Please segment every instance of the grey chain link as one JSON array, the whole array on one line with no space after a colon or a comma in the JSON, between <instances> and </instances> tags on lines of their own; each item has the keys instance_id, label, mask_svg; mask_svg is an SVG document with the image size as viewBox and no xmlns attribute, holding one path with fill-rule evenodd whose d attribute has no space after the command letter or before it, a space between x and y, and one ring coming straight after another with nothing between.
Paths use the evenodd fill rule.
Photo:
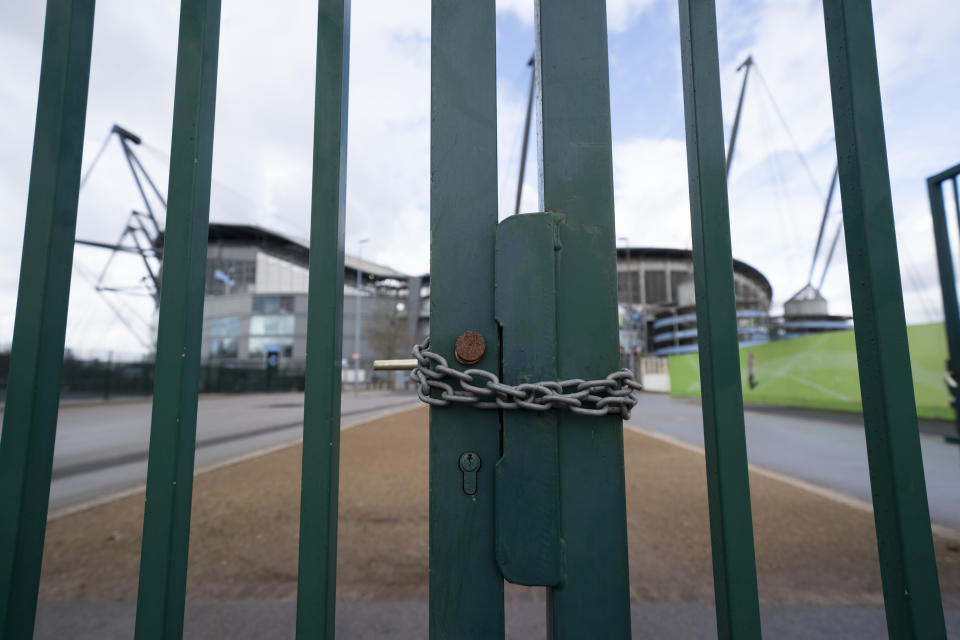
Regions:
<instances>
[{"instance_id":1,"label":"grey chain link","mask_svg":"<svg viewBox=\"0 0 960 640\"><path fill-rule=\"evenodd\" d=\"M525 409L539 411L554 409L566 409L577 414L594 416L619 415L625 420L629 418L631 410L638 402L637 392L643 386L635 380L633 372L626 368L613 372L604 379L590 380L574 379L509 385L500 381L497 375L481 369L468 369L461 371L450 367L446 359L429 349L429 338L422 344L413 346L413 355L419 364L409 375L418 386L419 399L433 406L447 406L454 403L468 404L480 409ZM433 390L441 391L439 397L433 397Z\"/></svg>"}]
</instances>

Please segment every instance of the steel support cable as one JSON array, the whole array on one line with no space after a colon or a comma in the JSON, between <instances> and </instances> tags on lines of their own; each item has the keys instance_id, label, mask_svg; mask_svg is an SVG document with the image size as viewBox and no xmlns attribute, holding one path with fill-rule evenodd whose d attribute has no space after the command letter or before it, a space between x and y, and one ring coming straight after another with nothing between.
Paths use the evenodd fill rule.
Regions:
<instances>
[{"instance_id":1,"label":"steel support cable","mask_svg":"<svg viewBox=\"0 0 960 640\"><path fill-rule=\"evenodd\" d=\"M99 294L101 298L114 314L117 319L124 325L144 348L148 350L152 350L153 346L144 340L133 326L123 314L109 299L104 292L97 287L92 278L81 265L75 262L74 267L84 280ZM133 316L148 326L150 325L130 309L127 309Z\"/></svg>"},{"instance_id":2,"label":"steel support cable","mask_svg":"<svg viewBox=\"0 0 960 640\"><path fill-rule=\"evenodd\" d=\"M756 74L779 119L792 143L793 149L805 171L814 189L822 199L824 196L809 165L801 152L794 136L768 85L767 84L763 75L758 66L754 63Z\"/></svg>"},{"instance_id":3,"label":"steel support cable","mask_svg":"<svg viewBox=\"0 0 960 640\"><path fill-rule=\"evenodd\" d=\"M784 184L785 180L777 157L776 146L773 139L770 123L767 117L767 110L761 106L758 110L761 136L770 161L766 163L777 205L777 211L781 219L781 229L790 231L790 238L796 238L797 235L792 215L786 209L790 202L788 194ZM788 265L792 267L794 260L792 250L786 254ZM783 246L788 247L795 246L786 238L783 242Z\"/></svg>"},{"instance_id":4,"label":"steel support cable","mask_svg":"<svg viewBox=\"0 0 960 640\"><path fill-rule=\"evenodd\" d=\"M259 202L235 188L214 177L210 179L212 185L230 193L256 208L262 210L269 211L270 207L262 202ZM169 167L169 154L164 151L145 142L141 142L140 147L145 149L156 157L163 160Z\"/></svg>"}]
</instances>

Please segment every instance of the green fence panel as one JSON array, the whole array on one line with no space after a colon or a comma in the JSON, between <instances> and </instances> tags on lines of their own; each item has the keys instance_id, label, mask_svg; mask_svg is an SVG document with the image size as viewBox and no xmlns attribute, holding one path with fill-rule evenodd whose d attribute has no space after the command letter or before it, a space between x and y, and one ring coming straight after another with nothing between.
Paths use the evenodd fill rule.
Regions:
<instances>
[{"instance_id":1,"label":"green fence panel","mask_svg":"<svg viewBox=\"0 0 960 640\"><path fill-rule=\"evenodd\" d=\"M537 101L540 127L541 197L544 211L560 215L556 279L557 301L557 370L560 378L600 379L619 367L616 272L606 13L604 0L537 0L536 5L536 70L539 86ZM565 583L551 592L553 638L630 638L630 618L622 424L618 416L584 416L563 412L559 417L559 447L561 531L567 550Z\"/></svg>"},{"instance_id":2,"label":"green fence panel","mask_svg":"<svg viewBox=\"0 0 960 640\"><path fill-rule=\"evenodd\" d=\"M28 638L33 636L51 478L79 192L94 16L94 0L49 0L46 11L36 123L9 379L0 444L0 510L4 514L0 534L0 638Z\"/></svg>"},{"instance_id":3,"label":"green fence panel","mask_svg":"<svg viewBox=\"0 0 960 640\"><path fill-rule=\"evenodd\" d=\"M220 17L220 0L183 0L181 4L169 180L155 376L135 638L176 638L182 635L193 479L202 322L207 247Z\"/></svg>"},{"instance_id":4,"label":"green fence panel","mask_svg":"<svg viewBox=\"0 0 960 640\"><path fill-rule=\"evenodd\" d=\"M297 638L334 638L337 550L337 538L343 303L349 47L349 0L320 0L318 15L313 167L307 339L308 358L305 385L297 608Z\"/></svg>"},{"instance_id":5,"label":"green fence panel","mask_svg":"<svg viewBox=\"0 0 960 640\"><path fill-rule=\"evenodd\" d=\"M431 262L430 331L431 349L453 363L456 337L469 329L483 336L487 350L475 367L497 372L500 360L498 331L494 318L494 248L497 219L497 172L495 22L495 0L432 0L431 51ZM501 447L497 412L485 412L460 405L430 410L429 526L430 638L502 638L504 633L503 580L495 561L494 468ZM459 465L461 455L471 452L481 460L474 494L464 492L464 474Z\"/></svg>"},{"instance_id":6,"label":"green fence panel","mask_svg":"<svg viewBox=\"0 0 960 640\"><path fill-rule=\"evenodd\" d=\"M929 517L908 348L881 104L871 3L864 0L824 0L824 13L839 175L871 485L888 630L891 638L945 638L945 627Z\"/></svg>"},{"instance_id":7,"label":"green fence panel","mask_svg":"<svg viewBox=\"0 0 960 640\"><path fill-rule=\"evenodd\" d=\"M695 285L705 450L718 635L722 638L760 638L760 621L738 350L738 339L725 165L715 3L711 0L680 0L680 29Z\"/></svg>"}]
</instances>

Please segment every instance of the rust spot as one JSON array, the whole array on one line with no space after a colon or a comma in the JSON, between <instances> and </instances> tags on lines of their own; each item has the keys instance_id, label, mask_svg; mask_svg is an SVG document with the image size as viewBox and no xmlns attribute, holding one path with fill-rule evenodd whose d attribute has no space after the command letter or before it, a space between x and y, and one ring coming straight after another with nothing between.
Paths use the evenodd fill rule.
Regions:
<instances>
[{"instance_id":1,"label":"rust spot","mask_svg":"<svg viewBox=\"0 0 960 640\"><path fill-rule=\"evenodd\" d=\"M464 365L474 365L481 359L485 351L485 342L483 338L479 333L472 331L466 331L457 338L455 346L455 356L458 362Z\"/></svg>"}]
</instances>

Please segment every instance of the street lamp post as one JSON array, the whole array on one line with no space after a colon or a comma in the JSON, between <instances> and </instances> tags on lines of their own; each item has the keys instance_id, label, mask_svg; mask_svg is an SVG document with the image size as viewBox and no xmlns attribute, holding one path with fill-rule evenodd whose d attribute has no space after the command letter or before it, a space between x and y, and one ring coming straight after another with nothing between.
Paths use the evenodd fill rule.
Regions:
<instances>
[{"instance_id":1,"label":"street lamp post","mask_svg":"<svg viewBox=\"0 0 960 640\"><path fill-rule=\"evenodd\" d=\"M356 275L355 311L354 334L354 350L353 354L354 366L353 387L354 395L358 395L358 388L360 352L361 308L361 280L362 250L363 244L369 241L369 237L358 240L358 247Z\"/></svg>"}]
</instances>

